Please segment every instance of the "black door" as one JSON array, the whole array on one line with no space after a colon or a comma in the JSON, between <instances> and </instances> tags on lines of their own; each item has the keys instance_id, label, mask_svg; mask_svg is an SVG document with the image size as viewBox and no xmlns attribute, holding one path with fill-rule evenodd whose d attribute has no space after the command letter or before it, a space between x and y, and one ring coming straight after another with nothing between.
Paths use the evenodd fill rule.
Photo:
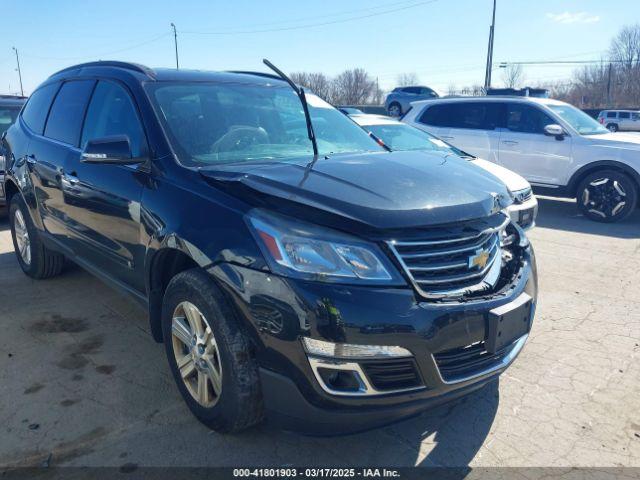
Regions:
<instances>
[{"instance_id":1,"label":"black door","mask_svg":"<svg viewBox=\"0 0 640 480\"><path fill-rule=\"evenodd\" d=\"M78 156L66 162L65 170L70 187L65 191L66 213L79 239L78 252L84 259L126 286L143 293L144 248L141 244L140 203L143 187L149 175L135 166L83 163ZM100 80L93 93L86 114L80 145L84 147L88 141L115 135L127 135L134 157L146 157L148 149L145 134L134 102L124 86L116 82Z\"/></svg>"}]
</instances>

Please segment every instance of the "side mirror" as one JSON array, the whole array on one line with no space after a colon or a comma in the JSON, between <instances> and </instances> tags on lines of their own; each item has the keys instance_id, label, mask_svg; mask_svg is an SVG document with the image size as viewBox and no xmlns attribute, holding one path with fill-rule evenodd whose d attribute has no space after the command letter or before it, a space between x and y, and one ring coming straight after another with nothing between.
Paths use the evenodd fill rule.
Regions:
<instances>
[{"instance_id":1,"label":"side mirror","mask_svg":"<svg viewBox=\"0 0 640 480\"><path fill-rule=\"evenodd\" d=\"M133 164L142 163L143 159L137 158L133 158L129 139L127 135L115 135L94 139L88 141L82 153L81 161L85 163L112 164L128 165Z\"/></svg>"},{"instance_id":2,"label":"side mirror","mask_svg":"<svg viewBox=\"0 0 640 480\"><path fill-rule=\"evenodd\" d=\"M564 130L560 125L556 124L549 124L544 127L544 131L545 135L552 136L556 138L558 140L562 140L566 134Z\"/></svg>"}]
</instances>

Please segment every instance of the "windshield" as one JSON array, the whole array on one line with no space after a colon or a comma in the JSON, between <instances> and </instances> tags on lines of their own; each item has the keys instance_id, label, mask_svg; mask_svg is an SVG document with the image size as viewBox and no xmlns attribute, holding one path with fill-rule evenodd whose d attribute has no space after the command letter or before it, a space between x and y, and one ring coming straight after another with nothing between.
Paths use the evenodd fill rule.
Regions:
<instances>
[{"instance_id":1,"label":"windshield","mask_svg":"<svg viewBox=\"0 0 640 480\"><path fill-rule=\"evenodd\" d=\"M16 120L19 113L20 109L19 107L0 107L0 135L2 135Z\"/></svg>"},{"instance_id":2,"label":"windshield","mask_svg":"<svg viewBox=\"0 0 640 480\"><path fill-rule=\"evenodd\" d=\"M570 105L546 105L563 120L573 127L580 135L588 135L609 133L610 132L591 117L582 111Z\"/></svg>"},{"instance_id":3,"label":"windshield","mask_svg":"<svg viewBox=\"0 0 640 480\"><path fill-rule=\"evenodd\" d=\"M313 148L308 136L304 112L299 98L291 88L228 83L162 83L147 85L152 90L151 97L167 132L182 162L194 166L257 160L278 161L304 156L313 156ZM374 151L383 151L379 145L343 114L315 95L306 94L320 155Z\"/></svg>"},{"instance_id":4,"label":"windshield","mask_svg":"<svg viewBox=\"0 0 640 480\"><path fill-rule=\"evenodd\" d=\"M437 151L450 154L452 153L461 156L468 156L468 155L434 136L417 128L404 124L399 123L397 124L388 124L366 125L362 127L371 132L388 146L392 150L404 151L409 150L426 150Z\"/></svg>"}]
</instances>

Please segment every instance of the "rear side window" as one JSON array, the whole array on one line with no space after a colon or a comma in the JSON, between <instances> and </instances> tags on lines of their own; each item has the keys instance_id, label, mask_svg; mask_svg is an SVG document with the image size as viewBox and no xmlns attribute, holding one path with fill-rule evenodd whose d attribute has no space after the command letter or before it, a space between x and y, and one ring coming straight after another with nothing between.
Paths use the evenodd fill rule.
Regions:
<instances>
[{"instance_id":1,"label":"rear side window","mask_svg":"<svg viewBox=\"0 0 640 480\"><path fill-rule=\"evenodd\" d=\"M145 136L134 105L128 93L119 85L112 82L100 81L95 90L87 111L84 129L82 134L81 147L89 140L116 135L127 135L129 139L133 156L138 157L142 155L142 150L145 143Z\"/></svg>"},{"instance_id":2,"label":"rear side window","mask_svg":"<svg viewBox=\"0 0 640 480\"><path fill-rule=\"evenodd\" d=\"M617 118L624 119L629 119L630 117L630 112L619 112L619 117Z\"/></svg>"},{"instance_id":3,"label":"rear side window","mask_svg":"<svg viewBox=\"0 0 640 480\"><path fill-rule=\"evenodd\" d=\"M616 112L607 112L606 117L609 118L616 118Z\"/></svg>"},{"instance_id":4,"label":"rear side window","mask_svg":"<svg viewBox=\"0 0 640 480\"><path fill-rule=\"evenodd\" d=\"M418 94L421 93L421 88L417 87L407 87L402 90L406 93L414 94Z\"/></svg>"},{"instance_id":5,"label":"rear side window","mask_svg":"<svg viewBox=\"0 0 640 480\"><path fill-rule=\"evenodd\" d=\"M95 80L83 80L81 81L72 81L64 83L54 101L46 125L45 132L45 136L71 145L78 146L81 128L88 101L94 86Z\"/></svg>"},{"instance_id":6,"label":"rear side window","mask_svg":"<svg viewBox=\"0 0 640 480\"><path fill-rule=\"evenodd\" d=\"M503 107L501 104L493 102L462 102L458 103L433 105L426 110L419 119L420 122L428 125L440 127L451 128L493 130L499 125L500 118Z\"/></svg>"},{"instance_id":7,"label":"rear side window","mask_svg":"<svg viewBox=\"0 0 640 480\"><path fill-rule=\"evenodd\" d=\"M516 103L511 103L507 105L506 123L505 127L512 132L540 134L544 134L544 126L557 123L539 109L529 105Z\"/></svg>"},{"instance_id":8,"label":"rear side window","mask_svg":"<svg viewBox=\"0 0 640 480\"><path fill-rule=\"evenodd\" d=\"M44 86L34 92L30 97L22 113L22 117L27 126L36 133L42 135L46 119L52 101L59 87L59 83L53 83Z\"/></svg>"}]
</instances>

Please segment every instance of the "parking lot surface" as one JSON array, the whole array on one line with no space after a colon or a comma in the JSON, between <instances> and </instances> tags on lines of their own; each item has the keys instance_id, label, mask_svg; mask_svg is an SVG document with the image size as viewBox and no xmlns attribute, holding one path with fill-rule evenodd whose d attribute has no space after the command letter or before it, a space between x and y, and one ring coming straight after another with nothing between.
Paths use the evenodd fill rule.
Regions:
<instances>
[{"instance_id":1,"label":"parking lot surface","mask_svg":"<svg viewBox=\"0 0 640 480\"><path fill-rule=\"evenodd\" d=\"M410 466L640 466L640 210L622 224L596 224L579 216L572 202L540 198L539 226L530 234L537 253L540 278L539 308L528 344L513 366L495 383L463 399L395 425L352 436L332 438L306 437L277 430L267 424L238 435L225 436L210 432L191 416L173 384L162 347L151 339L144 310L78 268L69 267L60 278L35 282L22 274L15 258L7 220L0 220L0 466L37 465L118 466L132 470L139 466L309 466L313 465Z\"/></svg>"}]
</instances>

